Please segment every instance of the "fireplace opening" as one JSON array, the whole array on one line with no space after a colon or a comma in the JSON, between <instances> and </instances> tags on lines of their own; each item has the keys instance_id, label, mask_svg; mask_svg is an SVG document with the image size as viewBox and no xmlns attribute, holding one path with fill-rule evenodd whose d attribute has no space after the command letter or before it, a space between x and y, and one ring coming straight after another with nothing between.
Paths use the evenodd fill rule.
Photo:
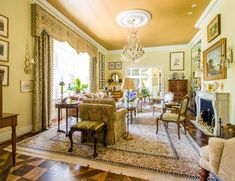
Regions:
<instances>
[{"instance_id":1,"label":"fireplace opening","mask_svg":"<svg viewBox=\"0 0 235 181\"><path fill-rule=\"evenodd\" d=\"M215 125L214 112L212 102L211 100L202 99L201 97L200 101L201 107L200 106L201 117L204 125L208 126L210 131L213 132L213 129Z\"/></svg>"}]
</instances>

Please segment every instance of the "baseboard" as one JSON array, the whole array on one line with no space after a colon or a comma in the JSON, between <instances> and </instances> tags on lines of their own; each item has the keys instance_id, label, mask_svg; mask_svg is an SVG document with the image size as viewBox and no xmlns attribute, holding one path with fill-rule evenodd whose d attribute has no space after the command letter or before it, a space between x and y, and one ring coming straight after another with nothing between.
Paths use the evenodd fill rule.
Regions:
<instances>
[{"instance_id":1,"label":"baseboard","mask_svg":"<svg viewBox=\"0 0 235 181\"><path fill-rule=\"evenodd\" d=\"M16 129L16 131L17 137L23 135L32 131L32 125L29 125L24 127ZM0 134L0 143L7 141L11 139L11 131L10 131Z\"/></svg>"}]
</instances>

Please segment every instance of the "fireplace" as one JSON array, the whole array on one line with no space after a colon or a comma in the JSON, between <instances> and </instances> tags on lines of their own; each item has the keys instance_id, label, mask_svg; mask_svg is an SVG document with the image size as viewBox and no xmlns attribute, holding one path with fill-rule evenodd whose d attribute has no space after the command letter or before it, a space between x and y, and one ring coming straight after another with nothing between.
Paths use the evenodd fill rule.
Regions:
<instances>
[{"instance_id":1,"label":"fireplace","mask_svg":"<svg viewBox=\"0 0 235 181\"><path fill-rule=\"evenodd\" d=\"M219 118L221 118L222 122L222 124L226 124L229 120L229 93L214 93L203 91L198 91L196 96L197 114L196 120L199 122L201 121L199 120L203 120L203 124L208 126L210 129L208 130L212 132L214 136L220 136L220 127Z\"/></svg>"},{"instance_id":2,"label":"fireplace","mask_svg":"<svg viewBox=\"0 0 235 181\"><path fill-rule=\"evenodd\" d=\"M207 129L209 131L212 133L213 133L215 125L214 112L213 106L212 104L212 100L204 99L201 98L200 101L200 115L202 119L202 125L204 125Z\"/></svg>"}]
</instances>

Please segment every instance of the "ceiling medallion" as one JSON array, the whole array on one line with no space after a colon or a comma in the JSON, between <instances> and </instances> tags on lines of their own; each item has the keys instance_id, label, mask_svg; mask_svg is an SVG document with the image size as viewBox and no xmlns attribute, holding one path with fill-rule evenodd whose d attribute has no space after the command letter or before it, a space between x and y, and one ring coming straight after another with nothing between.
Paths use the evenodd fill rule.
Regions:
<instances>
[{"instance_id":1,"label":"ceiling medallion","mask_svg":"<svg viewBox=\"0 0 235 181\"><path fill-rule=\"evenodd\" d=\"M122 59L122 60L126 61L130 61L133 63L137 63L143 57L144 53L143 47L140 43L137 37L137 30L135 30L135 27L140 27L145 25L150 21L151 15L151 14L146 11L142 10L129 10L131 11L127 11L120 13L117 17L117 21L119 25L128 28L132 28L132 30L129 35L126 43L123 48Z\"/></svg>"},{"instance_id":2,"label":"ceiling medallion","mask_svg":"<svg viewBox=\"0 0 235 181\"><path fill-rule=\"evenodd\" d=\"M136 28L139 27L146 25L150 20L151 18L151 14L148 12L144 10L129 10L127 11L121 12L117 17L117 21L120 26L127 28L133 28L133 19L135 20L134 23L134 25Z\"/></svg>"}]
</instances>

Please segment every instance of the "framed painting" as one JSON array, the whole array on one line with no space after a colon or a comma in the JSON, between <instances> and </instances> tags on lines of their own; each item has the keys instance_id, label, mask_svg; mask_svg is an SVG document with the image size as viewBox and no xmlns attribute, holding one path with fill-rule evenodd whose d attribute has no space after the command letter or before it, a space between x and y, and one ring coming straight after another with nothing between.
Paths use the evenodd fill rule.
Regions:
<instances>
[{"instance_id":1,"label":"framed painting","mask_svg":"<svg viewBox=\"0 0 235 181\"><path fill-rule=\"evenodd\" d=\"M109 70L114 70L115 68L115 62L109 62Z\"/></svg>"},{"instance_id":2,"label":"framed painting","mask_svg":"<svg viewBox=\"0 0 235 181\"><path fill-rule=\"evenodd\" d=\"M122 68L122 62L120 60L119 62L115 62L115 69L117 70L121 70Z\"/></svg>"},{"instance_id":3,"label":"framed painting","mask_svg":"<svg viewBox=\"0 0 235 181\"><path fill-rule=\"evenodd\" d=\"M170 52L170 71L183 71L184 69L184 51L181 51L177 52Z\"/></svg>"},{"instance_id":4,"label":"framed painting","mask_svg":"<svg viewBox=\"0 0 235 181\"><path fill-rule=\"evenodd\" d=\"M203 52L203 64L204 80L211 80L226 79L227 75L227 70L225 66L223 66L224 61L226 61L226 38L223 38L217 42Z\"/></svg>"},{"instance_id":5,"label":"framed painting","mask_svg":"<svg viewBox=\"0 0 235 181\"><path fill-rule=\"evenodd\" d=\"M4 40L0 40L0 61L8 62L9 50L9 42Z\"/></svg>"},{"instance_id":6,"label":"framed painting","mask_svg":"<svg viewBox=\"0 0 235 181\"><path fill-rule=\"evenodd\" d=\"M208 42L210 42L218 36L220 35L221 31L221 22L220 24L221 20L220 20L221 18L219 13L208 25L207 28L207 34Z\"/></svg>"},{"instance_id":7,"label":"framed painting","mask_svg":"<svg viewBox=\"0 0 235 181\"><path fill-rule=\"evenodd\" d=\"M2 85L4 86L8 86L9 84L9 66L5 65L0 65L0 69L4 70L4 75Z\"/></svg>"},{"instance_id":8,"label":"framed painting","mask_svg":"<svg viewBox=\"0 0 235 181\"><path fill-rule=\"evenodd\" d=\"M8 30L9 22L8 18L0 14L0 36L8 37Z\"/></svg>"},{"instance_id":9,"label":"framed painting","mask_svg":"<svg viewBox=\"0 0 235 181\"><path fill-rule=\"evenodd\" d=\"M20 84L21 93L22 92L32 92L33 90L33 81L32 80L22 81L21 79Z\"/></svg>"}]
</instances>

